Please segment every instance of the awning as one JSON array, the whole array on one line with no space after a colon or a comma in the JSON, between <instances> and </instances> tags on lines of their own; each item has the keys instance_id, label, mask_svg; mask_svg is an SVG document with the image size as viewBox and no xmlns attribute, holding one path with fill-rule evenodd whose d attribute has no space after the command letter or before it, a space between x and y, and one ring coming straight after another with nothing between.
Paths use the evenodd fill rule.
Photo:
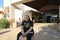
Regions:
<instances>
[{"instance_id":1,"label":"awning","mask_svg":"<svg viewBox=\"0 0 60 40\"><path fill-rule=\"evenodd\" d=\"M60 6L49 4L46 5L39 9L39 11L43 11L52 10L57 9L58 11L59 7Z\"/></svg>"},{"instance_id":2,"label":"awning","mask_svg":"<svg viewBox=\"0 0 60 40\"><path fill-rule=\"evenodd\" d=\"M11 4L13 6L18 9L22 9L19 7L15 5L21 5L19 4L30 2L35 0L21 0L23 1L19 1Z\"/></svg>"},{"instance_id":3,"label":"awning","mask_svg":"<svg viewBox=\"0 0 60 40\"><path fill-rule=\"evenodd\" d=\"M54 7L55 10L55 7L60 8L58 7L60 3L60 0L36 0L31 2L22 3L30 7L32 7L32 8L39 10L44 8L46 9L47 7L46 6L48 6L49 8ZM49 4L52 6L49 6ZM53 6L53 5L55 5ZM56 6L54 7L54 6ZM53 8L52 8L53 9ZM43 11L43 10L42 10Z\"/></svg>"}]
</instances>

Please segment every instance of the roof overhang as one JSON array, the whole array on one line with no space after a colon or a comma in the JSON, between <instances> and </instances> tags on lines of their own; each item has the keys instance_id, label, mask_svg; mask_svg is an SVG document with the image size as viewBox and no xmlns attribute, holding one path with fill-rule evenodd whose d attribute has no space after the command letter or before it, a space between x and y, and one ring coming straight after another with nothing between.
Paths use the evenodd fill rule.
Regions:
<instances>
[{"instance_id":1,"label":"roof overhang","mask_svg":"<svg viewBox=\"0 0 60 40\"><path fill-rule=\"evenodd\" d=\"M19 4L29 2L34 0L4 0L4 7L7 7L11 5L12 4L16 5Z\"/></svg>"},{"instance_id":2,"label":"roof overhang","mask_svg":"<svg viewBox=\"0 0 60 40\"><path fill-rule=\"evenodd\" d=\"M44 7L48 5L50 8L49 4L57 6L59 6L60 2L60 0L36 0L34 1L29 2L25 3L22 4L24 4L35 9L40 10L42 8L43 10ZM48 7L46 7L46 8L47 8ZM53 8L52 7L52 9L53 9Z\"/></svg>"},{"instance_id":3,"label":"roof overhang","mask_svg":"<svg viewBox=\"0 0 60 40\"><path fill-rule=\"evenodd\" d=\"M24 1L20 1L12 4L11 5L20 10L24 10L24 6L25 7L29 8L36 12L40 12L39 11L28 6L21 3L26 3L34 1L35 0L22 0Z\"/></svg>"},{"instance_id":4,"label":"roof overhang","mask_svg":"<svg viewBox=\"0 0 60 40\"><path fill-rule=\"evenodd\" d=\"M19 7L21 7L20 4L30 2L35 0L21 0L23 1L19 1L11 4L13 6L18 9L23 9ZM18 5L20 6L17 6Z\"/></svg>"},{"instance_id":5,"label":"roof overhang","mask_svg":"<svg viewBox=\"0 0 60 40\"><path fill-rule=\"evenodd\" d=\"M30 10L37 12L39 12L39 11L28 6L23 4L19 4L17 5L13 4L11 5L20 10L21 10L25 11Z\"/></svg>"},{"instance_id":6,"label":"roof overhang","mask_svg":"<svg viewBox=\"0 0 60 40\"><path fill-rule=\"evenodd\" d=\"M18 4L30 2L35 0L23 0L21 1L20 1L12 3L11 4L17 5Z\"/></svg>"},{"instance_id":7,"label":"roof overhang","mask_svg":"<svg viewBox=\"0 0 60 40\"><path fill-rule=\"evenodd\" d=\"M59 9L59 6L50 4L48 4L39 9L39 11L45 11L50 10Z\"/></svg>"}]
</instances>

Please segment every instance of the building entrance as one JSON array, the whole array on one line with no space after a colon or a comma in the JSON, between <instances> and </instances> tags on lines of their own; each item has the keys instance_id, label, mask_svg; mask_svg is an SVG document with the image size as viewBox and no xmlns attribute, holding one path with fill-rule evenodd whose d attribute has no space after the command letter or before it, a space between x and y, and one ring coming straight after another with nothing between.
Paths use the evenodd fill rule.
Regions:
<instances>
[{"instance_id":1,"label":"building entrance","mask_svg":"<svg viewBox=\"0 0 60 40\"><path fill-rule=\"evenodd\" d=\"M51 22L51 16L46 16L46 22L49 23Z\"/></svg>"}]
</instances>

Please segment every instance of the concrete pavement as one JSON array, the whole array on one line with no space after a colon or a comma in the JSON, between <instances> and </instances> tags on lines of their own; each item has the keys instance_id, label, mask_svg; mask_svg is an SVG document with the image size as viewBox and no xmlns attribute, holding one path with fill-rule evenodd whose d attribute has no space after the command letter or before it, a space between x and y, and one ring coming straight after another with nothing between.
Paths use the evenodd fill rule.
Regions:
<instances>
[{"instance_id":1,"label":"concrete pavement","mask_svg":"<svg viewBox=\"0 0 60 40\"><path fill-rule=\"evenodd\" d=\"M59 32L56 30L55 29L57 25L55 24L57 23L35 23L34 26L35 35L33 36L35 36L35 40L60 40L60 32ZM20 27L16 28L8 29L11 31L0 35L0 40L16 40L16 38L17 34L21 31Z\"/></svg>"},{"instance_id":2,"label":"concrete pavement","mask_svg":"<svg viewBox=\"0 0 60 40\"><path fill-rule=\"evenodd\" d=\"M18 28L8 29L11 31L0 35L0 40L16 40L16 37L19 31L20 31L20 27Z\"/></svg>"},{"instance_id":3,"label":"concrete pavement","mask_svg":"<svg viewBox=\"0 0 60 40\"><path fill-rule=\"evenodd\" d=\"M43 24L35 24L35 40L60 40L60 33L57 29L57 27L58 27L56 23L47 23L49 24L45 23L47 24L41 23Z\"/></svg>"}]
</instances>

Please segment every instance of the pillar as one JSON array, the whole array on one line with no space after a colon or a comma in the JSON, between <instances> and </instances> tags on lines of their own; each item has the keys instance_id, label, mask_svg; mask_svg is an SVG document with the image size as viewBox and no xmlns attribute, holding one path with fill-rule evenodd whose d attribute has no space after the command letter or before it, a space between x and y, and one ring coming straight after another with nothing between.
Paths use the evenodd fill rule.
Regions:
<instances>
[{"instance_id":1,"label":"pillar","mask_svg":"<svg viewBox=\"0 0 60 40\"><path fill-rule=\"evenodd\" d=\"M59 6L59 20L60 22L60 4ZM59 22L58 28L59 32L60 30L60 24Z\"/></svg>"},{"instance_id":2,"label":"pillar","mask_svg":"<svg viewBox=\"0 0 60 40\"><path fill-rule=\"evenodd\" d=\"M10 28L16 27L14 26L15 24L15 13L14 15L15 11L14 13L15 8L11 5L9 6L10 12Z\"/></svg>"}]
</instances>

